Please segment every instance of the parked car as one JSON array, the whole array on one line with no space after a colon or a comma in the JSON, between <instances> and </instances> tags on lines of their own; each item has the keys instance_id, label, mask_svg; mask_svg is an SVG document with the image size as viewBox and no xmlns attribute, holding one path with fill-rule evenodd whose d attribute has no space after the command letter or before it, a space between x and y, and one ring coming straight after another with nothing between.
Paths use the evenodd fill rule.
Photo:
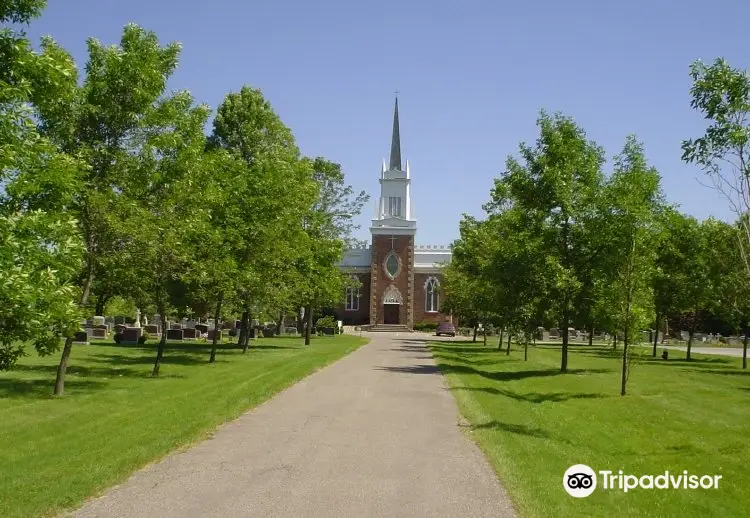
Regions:
<instances>
[{"instance_id":1,"label":"parked car","mask_svg":"<svg viewBox=\"0 0 750 518\"><path fill-rule=\"evenodd\" d=\"M452 322L441 322L436 330L436 336L447 335L447 336L456 337L456 331L455 327Z\"/></svg>"}]
</instances>

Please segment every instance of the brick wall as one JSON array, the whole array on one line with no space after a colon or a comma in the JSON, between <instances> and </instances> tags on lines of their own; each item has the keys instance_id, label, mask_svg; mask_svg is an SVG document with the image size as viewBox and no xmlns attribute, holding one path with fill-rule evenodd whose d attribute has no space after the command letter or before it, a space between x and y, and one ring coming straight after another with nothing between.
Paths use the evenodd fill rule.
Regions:
<instances>
[{"instance_id":1,"label":"brick wall","mask_svg":"<svg viewBox=\"0 0 750 518\"><path fill-rule=\"evenodd\" d=\"M368 324L370 319L370 309L369 304L370 300L371 282L371 273L362 273L360 274L354 274L362 284L359 289L359 309L356 311L347 311L344 304L337 308L335 312L337 319L342 321L344 325L361 325Z\"/></svg>"},{"instance_id":2,"label":"brick wall","mask_svg":"<svg viewBox=\"0 0 750 518\"><path fill-rule=\"evenodd\" d=\"M414 323L427 322L440 322L450 320L450 315L434 312L425 312L425 303L426 295L424 287L426 282L429 277L436 277L440 283L442 279L440 274L431 274L419 273L414 275ZM438 297L438 306L440 307L444 301L442 292Z\"/></svg>"},{"instance_id":3,"label":"brick wall","mask_svg":"<svg viewBox=\"0 0 750 518\"><path fill-rule=\"evenodd\" d=\"M373 270L371 279L372 291L370 295L370 306L371 323L383 324L383 295L388 287L392 285L396 287L400 293L403 302L400 306L399 323L410 326L414 323L412 310L413 298L413 236L401 235L394 235L393 248L399 258L400 266L399 271L394 279L390 279L386 273L384 263L387 256L391 250L392 240L391 235L373 235Z\"/></svg>"}]
</instances>

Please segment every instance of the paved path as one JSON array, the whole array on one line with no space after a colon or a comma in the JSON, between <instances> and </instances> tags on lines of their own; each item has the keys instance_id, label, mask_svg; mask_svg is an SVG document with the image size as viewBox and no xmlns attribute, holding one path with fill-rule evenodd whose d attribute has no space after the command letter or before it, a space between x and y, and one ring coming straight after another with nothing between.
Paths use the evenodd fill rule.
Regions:
<instances>
[{"instance_id":1,"label":"paved path","mask_svg":"<svg viewBox=\"0 0 750 518\"><path fill-rule=\"evenodd\" d=\"M172 455L132 476L128 481L87 504L74 514L79 517L343 517L509 517L515 515L505 494L480 451L458 428L458 409L424 344L413 336L372 334L373 342L283 392L265 404L220 428L214 436L185 452Z\"/></svg>"},{"instance_id":2,"label":"paved path","mask_svg":"<svg viewBox=\"0 0 750 518\"><path fill-rule=\"evenodd\" d=\"M724 356L742 357L743 350L741 347L737 348L733 348L727 347L723 348L719 347L691 346L691 353L700 354L704 354ZM682 351L687 351L687 346L679 346L657 345L657 352L661 349L668 349Z\"/></svg>"}]
</instances>

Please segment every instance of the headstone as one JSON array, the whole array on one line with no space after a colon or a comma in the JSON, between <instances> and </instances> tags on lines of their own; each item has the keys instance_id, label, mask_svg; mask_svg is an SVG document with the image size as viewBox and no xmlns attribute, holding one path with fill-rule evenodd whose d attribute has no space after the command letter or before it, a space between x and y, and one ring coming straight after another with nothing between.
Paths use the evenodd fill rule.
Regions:
<instances>
[{"instance_id":1,"label":"headstone","mask_svg":"<svg viewBox=\"0 0 750 518\"><path fill-rule=\"evenodd\" d=\"M197 323L195 320L189 320L184 323L185 329L195 329L195 327Z\"/></svg>"},{"instance_id":2,"label":"headstone","mask_svg":"<svg viewBox=\"0 0 750 518\"><path fill-rule=\"evenodd\" d=\"M93 322L95 326L100 326L105 325L105 317L103 316L94 316L93 318Z\"/></svg>"},{"instance_id":3,"label":"headstone","mask_svg":"<svg viewBox=\"0 0 750 518\"><path fill-rule=\"evenodd\" d=\"M74 334L74 344L88 345L89 344L88 340L88 336L87 332L83 331L79 331Z\"/></svg>"},{"instance_id":4,"label":"headstone","mask_svg":"<svg viewBox=\"0 0 750 518\"><path fill-rule=\"evenodd\" d=\"M183 329L183 339L187 339L194 340L200 338L200 332L198 331L194 328L185 328L187 329Z\"/></svg>"},{"instance_id":5,"label":"headstone","mask_svg":"<svg viewBox=\"0 0 750 518\"><path fill-rule=\"evenodd\" d=\"M233 321L224 321L221 326L223 330L224 329L232 329L236 326L235 325Z\"/></svg>"},{"instance_id":6,"label":"headstone","mask_svg":"<svg viewBox=\"0 0 750 518\"><path fill-rule=\"evenodd\" d=\"M120 333L127 329L127 326L120 324L118 324L114 326L114 329L116 333Z\"/></svg>"},{"instance_id":7,"label":"headstone","mask_svg":"<svg viewBox=\"0 0 750 518\"><path fill-rule=\"evenodd\" d=\"M559 328L550 328L549 333L549 338L552 339L556 339L560 338Z\"/></svg>"},{"instance_id":8,"label":"headstone","mask_svg":"<svg viewBox=\"0 0 750 518\"><path fill-rule=\"evenodd\" d=\"M106 339L108 334L106 327L105 325L104 328L99 327L92 329L92 338L102 339Z\"/></svg>"},{"instance_id":9,"label":"headstone","mask_svg":"<svg viewBox=\"0 0 750 518\"><path fill-rule=\"evenodd\" d=\"M195 327L196 330L202 334L204 334L208 333L209 327L207 324L196 324Z\"/></svg>"},{"instance_id":10,"label":"headstone","mask_svg":"<svg viewBox=\"0 0 750 518\"><path fill-rule=\"evenodd\" d=\"M208 335L207 339L212 342L217 331L212 329L208 331ZM218 332L218 336L217 341L221 341L223 337L222 332L220 329Z\"/></svg>"},{"instance_id":11,"label":"headstone","mask_svg":"<svg viewBox=\"0 0 750 518\"><path fill-rule=\"evenodd\" d=\"M148 324L143 327L144 331L145 334L151 336L159 336L160 334L160 327L156 325L152 324Z\"/></svg>"},{"instance_id":12,"label":"headstone","mask_svg":"<svg viewBox=\"0 0 750 518\"><path fill-rule=\"evenodd\" d=\"M236 320L235 321L235 329L241 329L242 325L242 320L238 320L240 319Z\"/></svg>"},{"instance_id":13,"label":"headstone","mask_svg":"<svg viewBox=\"0 0 750 518\"><path fill-rule=\"evenodd\" d=\"M257 328L253 327L252 327L248 329L248 338L251 339L256 339L257 337Z\"/></svg>"},{"instance_id":14,"label":"headstone","mask_svg":"<svg viewBox=\"0 0 750 518\"><path fill-rule=\"evenodd\" d=\"M135 320L133 324L133 327L140 328L141 326L141 314L140 309L137 308L136 311L136 315Z\"/></svg>"},{"instance_id":15,"label":"headstone","mask_svg":"<svg viewBox=\"0 0 750 518\"><path fill-rule=\"evenodd\" d=\"M126 327L122 332L122 337L119 344L128 345L137 345L142 332L142 328L138 327Z\"/></svg>"},{"instance_id":16,"label":"headstone","mask_svg":"<svg viewBox=\"0 0 750 518\"><path fill-rule=\"evenodd\" d=\"M167 340L174 341L182 341L183 339L183 330L180 328L173 328L167 330Z\"/></svg>"},{"instance_id":17,"label":"headstone","mask_svg":"<svg viewBox=\"0 0 750 518\"><path fill-rule=\"evenodd\" d=\"M182 323L174 322L170 324L170 329L181 330L183 329L183 327Z\"/></svg>"}]
</instances>

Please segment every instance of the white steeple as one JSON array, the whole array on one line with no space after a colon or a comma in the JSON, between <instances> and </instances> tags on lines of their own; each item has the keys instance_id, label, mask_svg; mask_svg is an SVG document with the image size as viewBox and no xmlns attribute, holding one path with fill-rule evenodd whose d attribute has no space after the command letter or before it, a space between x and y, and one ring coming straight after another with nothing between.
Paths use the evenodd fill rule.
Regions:
<instances>
[{"instance_id":1,"label":"white steeple","mask_svg":"<svg viewBox=\"0 0 750 518\"><path fill-rule=\"evenodd\" d=\"M372 234L412 234L416 233L416 220L412 217L411 190L411 180L408 160L404 171L402 167L398 106L398 100L396 97L394 113L392 139L389 165L387 169L384 159L380 176L381 191L377 208L377 216L372 222L371 230Z\"/></svg>"}]
</instances>

